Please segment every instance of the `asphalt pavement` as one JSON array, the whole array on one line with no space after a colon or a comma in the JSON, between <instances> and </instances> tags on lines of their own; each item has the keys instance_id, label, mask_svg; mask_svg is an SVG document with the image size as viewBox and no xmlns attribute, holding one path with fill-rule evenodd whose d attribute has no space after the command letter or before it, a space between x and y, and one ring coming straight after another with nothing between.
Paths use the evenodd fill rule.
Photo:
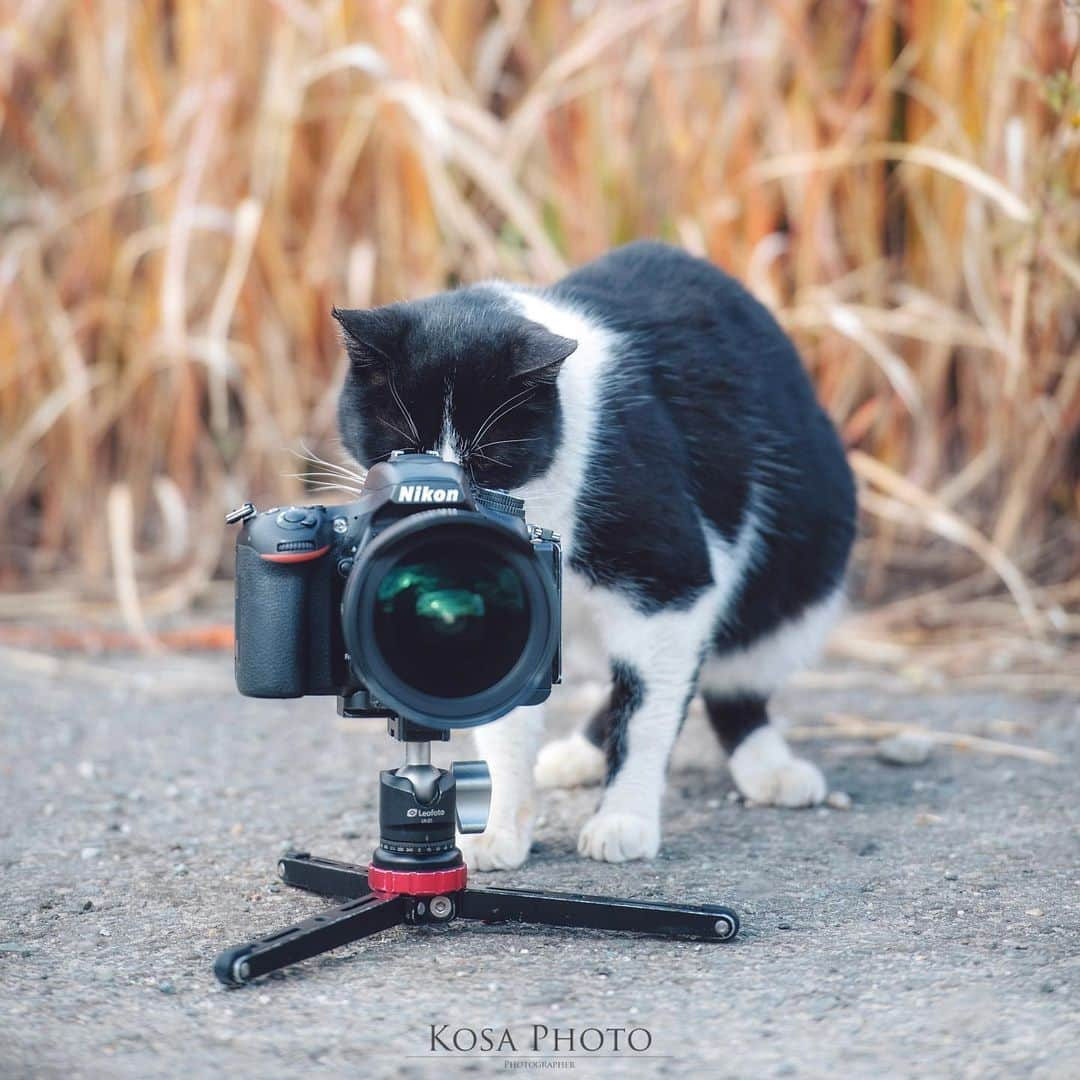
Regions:
<instances>
[{"instance_id":1,"label":"asphalt pavement","mask_svg":"<svg viewBox=\"0 0 1080 1080\"><path fill-rule=\"evenodd\" d=\"M482 1075L511 1070L572 1071L576 1076L855 1077L1080 1077L1080 707L1075 700L882 688L873 672L847 674L844 689L790 689L779 705L796 726L840 712L996 738L1056 753L1058 765L939 746L923 766L886 765L866 740L818 740L802 744L852 806L788 812L739 804L707 726L696 712L686 726L672 765L661 857L651 864L603 865L578 857L575 834L595 803L595 790L548 795L532 858L519 872L475 876L488 883L732 905L744 920L735 944L677 943L599 933L458 923L439 929L397 929L234 991L219 987L210 970L217 951L315 913L325 902L277 883L275 857L290 847L365 863L375 842L376 772L399 761L379 722L339 722L330 699L258 702L235 694L227 656L54 658L6 649L0 657L0 1071L4 1077L361 1076ZM554 733L572 723L574 690L556 691ZM450 751L472 757L468 737L454 738Z\"/></svg>"}]
</instances>

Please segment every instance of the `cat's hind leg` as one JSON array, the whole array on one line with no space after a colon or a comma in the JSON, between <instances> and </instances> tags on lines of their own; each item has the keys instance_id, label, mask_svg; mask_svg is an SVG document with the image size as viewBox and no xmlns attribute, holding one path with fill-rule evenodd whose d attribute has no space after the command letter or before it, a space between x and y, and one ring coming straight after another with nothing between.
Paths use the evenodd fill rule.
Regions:
<instances>
[{"instance_id":1,"label":"cat's hind leg","mask_svg":"<svg viewBox=\"0 0 1080 1080\"><path fill-rule=\"evenodd\" d=\"M540 751L534 772L536 784L542 789L569 788L599 784L604 779L607 769L606 744L612 727L615 704L610 694L580 730L545 745Z\"/></svg>"},{"instance_id":2,"label":"cat's hind leg","mask_svg":"<svg viewBox=\"0 0 1080 1080\"><path fill-rule=\"evenodd\" d=\"M727 754L732 777L740 793L754 803L787 807L807 807L819 804L826 796L826 782L820 770L811 762L794 756L783 736L769 720L766 699L755 694L719 693L713 688L705 691L703 695L708 717Z\"/></svg>"},{"instance_id":3,"label":"cat's hind leg","mask_svg":"<svg viewBox=\"0 0 1080 1080\"><path fill-rule=\"evenodd\" d=\"M788 807L807 807L821 803L827 792L826 781L817 766L794 755L778 728L769 720L767 701L775 689L791 674L816 659L844 601L839 588L777 628L746 646L732 647L720 632L702 668L699 686L712 725L728 755L730 769L738 791L753 802Z\"/></svg>"}]
</instances>

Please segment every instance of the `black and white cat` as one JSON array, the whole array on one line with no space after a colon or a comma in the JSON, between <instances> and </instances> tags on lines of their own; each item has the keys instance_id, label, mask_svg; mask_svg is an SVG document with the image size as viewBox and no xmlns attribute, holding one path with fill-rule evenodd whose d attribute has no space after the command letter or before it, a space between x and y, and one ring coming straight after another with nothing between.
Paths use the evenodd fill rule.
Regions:
<instances>
[{"instance_id":1,"label":"black and white cat","mask_svg":"<svg viewBox=\"0 0 1080 1080\"><path fill-rule=\"evenodd\" d=\"M493 282L367 311L337 311L351 363L338 411L344 446L365 466L405 445L434 450L465 465L479 484L509 489L526 499L530 519L562 532L567 578L583 587L610 657L611 697L578 733L541 748L542 709L523 709L476 731L478 748L492 769L494 792L487 833L466 840L468 861L475 869L517 868L529 854L536 811L535 787L605 783L599 807L580 832L580 853L612 862L655 856L659 848L661 801L668 758L693 696L700 691L740 792L755 802L794 807L817 804L827 789L816 766L794 756L767 716L767 699L784 678L816 655L841 604L842 582L854 532L854 484L835 430L817 403L796 351L769 313L734 280L706 262L660 243L640 242L615 250L543 290Z\"/></svg>"}]
</instances>

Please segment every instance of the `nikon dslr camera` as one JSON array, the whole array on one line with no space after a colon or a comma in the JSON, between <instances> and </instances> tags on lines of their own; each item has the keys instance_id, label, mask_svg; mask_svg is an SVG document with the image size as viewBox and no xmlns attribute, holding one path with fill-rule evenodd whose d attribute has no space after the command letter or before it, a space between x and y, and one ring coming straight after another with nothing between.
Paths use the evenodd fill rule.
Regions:
<instances>
[{"instance_id":1,"label":"nikon dslr camera","mask_svg":"<svg viewBox=\"0 0 1080 1080\"><path fill-rule=\"evenodd\" d=\"M236 545L236 683L242 694L269 699L338 694L342 711L350 715L396 715L440 729L469 727L493 721L518 705L540 704L560 677L561 557L558 534L525 523L524 502L503 492L471 488L463 469L428 452L400 451L368 471L359 500L339 506L292 506L259 513L248 503L228 519L243 524Z\"/></svg>"}]
</instances>

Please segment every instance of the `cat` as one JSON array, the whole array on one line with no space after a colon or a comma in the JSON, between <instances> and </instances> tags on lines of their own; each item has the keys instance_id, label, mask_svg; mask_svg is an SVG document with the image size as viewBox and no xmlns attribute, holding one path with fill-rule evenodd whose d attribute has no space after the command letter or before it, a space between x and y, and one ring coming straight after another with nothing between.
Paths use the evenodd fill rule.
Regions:
<instances>
[{"instance_id":1,"label":"cat","mask_svg":"<svg viewBox=\"0 0 1080 1080\"><path fill-rule=\"evenodd\" d=\"M660 846L661 801L668 758L694 695L700 693L740 793L755 803L801 808L822 802L827 785L816 765L794 756L767 713L768 698L787 675L816 656L840 608L855 522L854 482L836 431L819 405L793 345L763 306L719 268L669 245L641 241L614 250L543 289L493 282L369 310L335 310L350 363L338 410L344 448L365 467L403 446L431 449L463 465L479 485L508 489L525 499L530 519L562 533L567 582L581 586L610 657L611 694L580 731L541 748L542 708L524 708L475 731L479 751L491 767L494 786L489 827L482 836L462 838L469 864L478 870L518 868L529 854L536 811L535 788L604 783L600 806L580 831L579 853L608 862L654 858Z\"/></svg>"}]
</instances>

